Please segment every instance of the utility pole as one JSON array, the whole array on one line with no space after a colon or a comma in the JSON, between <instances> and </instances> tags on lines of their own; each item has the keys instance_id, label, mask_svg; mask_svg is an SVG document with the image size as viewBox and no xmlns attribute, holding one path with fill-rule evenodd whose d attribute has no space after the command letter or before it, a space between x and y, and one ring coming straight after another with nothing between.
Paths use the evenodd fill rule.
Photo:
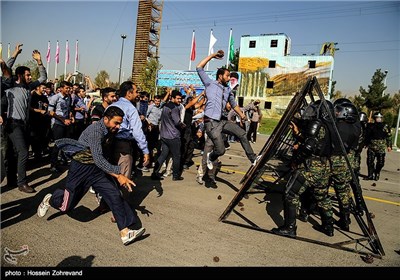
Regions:
<instances>
[{"instance_id":1,"label":"utility pole","mask_svg":"<svg viewBox=\"0 0 400 280\"><path fill-rule=\"evenodd\" d=\"M124 41L127 37L127 35L123 34L121 34L122 42L121 54L120 61L119 73L119 77L118 80L120 86L121 83L121 75L122 65L123 53L124 45Z\"/></svg>"}]
</instances>

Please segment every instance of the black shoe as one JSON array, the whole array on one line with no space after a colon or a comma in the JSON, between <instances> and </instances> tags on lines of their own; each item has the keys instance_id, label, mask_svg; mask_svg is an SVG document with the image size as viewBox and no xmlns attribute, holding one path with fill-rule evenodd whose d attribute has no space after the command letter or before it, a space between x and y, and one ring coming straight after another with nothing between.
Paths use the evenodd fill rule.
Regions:
<instances>
[{"instance_id":1,"label":"black shoe","mask_svg":"<svg viewBox=\"0 0 400 280\"><path fill-rule=\"evenodd\" d=\"M26 193L32 193L36 192L35 190L26 183L23 184L19 186L18 187L19 190Z\"/></svg>"},{"instance_id":2,"label":"black shoe","mask_svg":"<svg viewBox=\"0 0 400 280\"><path fill-rule=\"evenodd\" d=\"M284 236L292 237L296 237L297 234L296 233L297 226L296 226L290 225L292 226L282 226L277 228L273 228L272 231L275 235L276 234Z\"/></svg>"},{"instance_id":3,"label":"black shoe","mask_svg":"<svg viewBox=\"0 0 400 280\"><path fill-rule=\"evenodd\" d=\"M374 179L376 181L378 181L380 176L380 174L375 174Z\"/></svg>"},{"instance_id":4,"label":"black shoe","mask_svg":"<svg viewBox=\"0 0 400 280\"><path fill-rule=\"evenodd\" d=\"M172 180L175 181L179 181L184 179L184 178L180 176L178 177L173 177Z\"/></svg>"},{"instance_id":5,"label":"black shoe","mask_svg":"<svg viewBox=\"0 0 400 280\"><path fill-rule=\"evenodd\" d=\"M327 225L323 225L319 227L319 230L323 233L330 237L334 236L334 229L332 224L325 224Z\"/></svg>"},{"instance_id":6,"label":"black shoe","mask_svg":"<svg viewBox=\"0 0 400 280\"><path fill-rule=\"evenodd\" d=\"M183 169L189 169L189 166L185 164L184 166L183 164Z\"/></svg>"},{"instance_id":7,"label":"black shoe","mask_svg":"<svg viewBox=\"0 0 400 280\"><path fill-rule=\"evenodd\" d=\"M298 216L297 214L297 219L303 222L308 222L309 214L305 211L301 211L303 210L299 211Z\"/></svg>"}]
</instances>

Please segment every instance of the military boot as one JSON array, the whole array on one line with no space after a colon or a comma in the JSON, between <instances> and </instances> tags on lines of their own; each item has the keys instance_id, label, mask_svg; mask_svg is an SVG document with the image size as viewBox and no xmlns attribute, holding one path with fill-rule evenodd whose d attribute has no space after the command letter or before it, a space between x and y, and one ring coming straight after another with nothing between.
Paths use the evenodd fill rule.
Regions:
<instances>
[{"instance_id":1,"label":"military boot","mask_svg":"<svg viewBox=\"0 0 400 280\"><path fill-rule=\"evenodd\" d=\"M279 235L287 236L292 237L296 237L296 232L297 228L296 223L296 206L285 202L284 212L285 220L284 225L280 227L272 229L272 232Z\"/></svg>"},{"instance_id":2,"label":"military boot","mask_svg":"<svg viewBox=\"0 0 400 280\"><path fill-rule=\"evenodd\" d=\"M380 173L375 173L374 177L372 178L376 181L379 181Z\"/></svg>"},{"instance_id":3,"label":"military boot","mask_svg":"<svg viewBox=\"0 0 400 280\"><path fill-rule=\"evenodd\" d=\"M334 232L333 223L334 225L333 218L331 217L326 215L326 213L322 210L320 210L322 224L320 228L321 232L322 232L328 236L332 237L333 235L334 237Z\"/></svg>"},{"instance_id":4,"label":"military boot","mask_svg":"<svg viewBox=\"0 0 400 280\"><path fill-rule=\"evenodd\" d=\"M343 208L341 212L341 217L337 223L337 224L341 229L345 231L349 231L349 226L351 222L350 217L350 212L349 208Z\"/></svg>"},{"instance_id":5,"label":"military boot","mask_svg":"<svg viewBox=\"0 0 400 280\"><path fill-rule=\"evenodd\" d=\"M374 175L372 170L368 169L368 175L366 179L369 180L373 180L374 179Z\"/></svg>"},{"instance_id":6,"label":"military boot","mask_svg":"<svg viewBox=\"0 0 400 280\"><path fill-rule=\"evenodd\" d=\"M362 197L361 189L357 189L359 188L352 182L351 181L351 186L354 196L355 203L356 205L355 210L356 214L361 216L363 215L365 210L363 205L364 205Z\"/></svg>"},{"instance_id":7,"label":"military boot","mask_svg":"<svg viewBox=\"0 0 400 280\"><path fill-rule=\"evenodd\" d=\"M361 217L364 213L365 209L363 205L362 195L360 194L355 194L354 197L356 205L356 214L360 215Z\"/></svg>"},{"instance_id":8,"label":"military boot","mask_svg":"<svg viewBox=\"0 0 400 280\"><path fill-rule=\"evenodd\" d=\"M298 219L303 222L307 222L309 217L308 211L306 209L302 208L300 208L298 213L297 215L297 219Z\"/></svg>"}]
</instances>

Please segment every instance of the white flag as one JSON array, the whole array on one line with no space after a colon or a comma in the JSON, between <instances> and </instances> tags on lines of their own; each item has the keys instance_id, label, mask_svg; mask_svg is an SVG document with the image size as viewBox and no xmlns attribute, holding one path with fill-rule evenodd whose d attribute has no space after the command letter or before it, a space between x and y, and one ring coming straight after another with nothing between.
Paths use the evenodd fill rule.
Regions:
<instances>
[{"instance_id":1,"label":"white flag","mask_svg":"<svg viewBox=\"0 0 400 280\"><path fill-rule=\"evenodd\" d=\"M217 40L214 36L213 33L212 29L211 31L210 38L209 50L208 55L213 54L211 53L215 53L214 52L213 48Z\"/></svg>"}]
</instances>

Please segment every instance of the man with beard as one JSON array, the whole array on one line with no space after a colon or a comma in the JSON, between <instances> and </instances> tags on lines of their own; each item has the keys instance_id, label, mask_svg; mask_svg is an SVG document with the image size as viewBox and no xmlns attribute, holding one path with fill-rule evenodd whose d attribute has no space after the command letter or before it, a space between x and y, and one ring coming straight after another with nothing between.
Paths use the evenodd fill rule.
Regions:
<instances>
[{"instance_id":1,"label":"man with beard","mask_svg":"<svg viewBox=\"0 0 400 280\"><path fill-rule=\"evenodd\" d=\"M212 141L214 145L214 150L207 154L207 167L211 170L213 169L214 163L217 164L217 159L225 153L225 149L224 140L222 134L227 133L233 134L237 136L241 135L246 139L246 132L234 123L229 121L223 113L227 103L231 103L229 104L244 122L246 117L236 102L233 94L228 84L230 80L230 71L227 69L221 68L217 70L216 76L216 80L212 80L204 70L204 66L213 58L221 60L224 55L224 51L220 50L218 52L211 54L203 59L197 66L196 69L201 80L205 87L207 101L204 113L204 122L205 130L208 136ZM256 157L257 157L248 141L243 141L241 144L249 160L255 165Z\"/></svg>"}]
</instances>

